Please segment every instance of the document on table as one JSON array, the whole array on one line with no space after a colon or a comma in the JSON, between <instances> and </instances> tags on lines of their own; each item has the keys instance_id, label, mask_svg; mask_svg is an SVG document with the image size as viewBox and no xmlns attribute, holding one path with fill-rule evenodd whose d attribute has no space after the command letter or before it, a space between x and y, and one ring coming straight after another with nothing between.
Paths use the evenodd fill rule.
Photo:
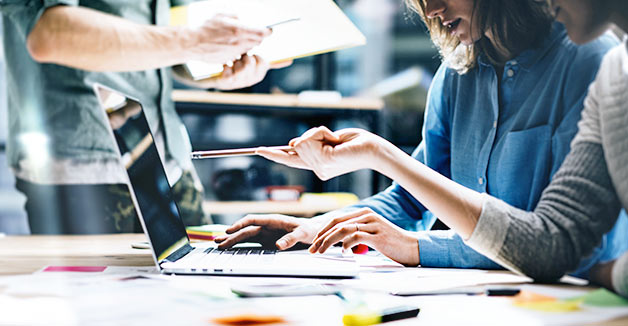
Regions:
<instances>
[{"instance_id":1,"label":"document on table","mask_svg":"<svg viewBox=\"0 0 628 326\"><path fill-rule=\"evenodd\" d=\"M246 25L264 27L276 24L272 28L273 32L257 47L251 50L248 54L260 56L270 63L280 62L366 44L366 38L332 0L209 0L192 3L183 7L176 7L171 10L170 25L180 25L199 26L218 13L234 14ZM206 62L194 61L186 63L185 67L193 78L198 80L216 75L223 71L223 63L210 64Z\"/></svg>"},{"instance_id":2,"label":"document on table","mask_svg":"<svg viewBox=\"0 0 628 326\"><path fill-rule=\"evenodd\" d=\"M381 273L360 273L360 280L344 280L343 284L364 290L379 291L383 291L392 294L406 296L445 293L456 288L465 288L489 284L524 283L531 282L531 279L513 274L509 272L490 272L482 270L441 269L423 268L408 268L399 270L395 272Z\"/></svg>"}]
</instances>

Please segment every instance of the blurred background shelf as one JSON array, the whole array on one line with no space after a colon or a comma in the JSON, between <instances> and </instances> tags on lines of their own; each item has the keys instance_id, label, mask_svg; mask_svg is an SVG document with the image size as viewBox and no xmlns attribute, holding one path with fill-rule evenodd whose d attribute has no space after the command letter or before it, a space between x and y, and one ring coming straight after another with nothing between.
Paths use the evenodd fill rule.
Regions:
<instances>
[{"instance_id":1,"label":"blurred background shelf","mask_svg":"<svg viewBox=\"0 0 628 326\"><path fill-rule=\"evenodd\" d=\"M204 210L211 215L236 214L282 214L294 216L310 217L344 207L347 204L329 201L313 202L289 201L205 201L203 204Z\"/></svg>"},{"instance_id":2,"label":"blurred background shelf","mask_svg":"<svg viewBox=\"0 0 628 326\"><path fill-rule=\"evenodd\" d=\"M304 108L330 110L372 110L376 111L381 110L384 106L383 100L376 98L352 97L344 97L338 100L326 101L323 96L321 101L311 100L303 101L295 94L230 93L214 92L198 90L174 90L172 94L173 101L179 103L178 110L194 109L193 104L210 104L220 106L248 106L258 108Z\"/></svg>"}]
</instances>

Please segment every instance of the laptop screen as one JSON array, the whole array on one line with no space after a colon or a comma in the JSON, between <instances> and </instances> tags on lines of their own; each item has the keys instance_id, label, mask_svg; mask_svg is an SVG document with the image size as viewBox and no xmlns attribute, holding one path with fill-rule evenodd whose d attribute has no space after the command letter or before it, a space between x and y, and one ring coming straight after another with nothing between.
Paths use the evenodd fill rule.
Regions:
<instances>
[{"instance_id":1,"label":"laptop screen","mask_svg":"<svg viewBox=\"0 0 628 326\"><path fill-rule=\"evenodd\" d=\"M110 89L97 85L95 88L102 107L105 111L121 155L121 160L128 174L143 227L148 235L157 261L160 262L179 249L189 243L185 229L167 179L166 174L141 104L137 101Z\"/></svg>"}]
</instances>

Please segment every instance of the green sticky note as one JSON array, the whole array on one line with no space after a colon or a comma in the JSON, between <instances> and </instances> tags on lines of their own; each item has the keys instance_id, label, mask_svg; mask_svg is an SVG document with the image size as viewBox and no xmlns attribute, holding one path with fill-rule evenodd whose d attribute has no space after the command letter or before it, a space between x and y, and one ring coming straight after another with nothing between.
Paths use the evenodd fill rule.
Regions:
<instances>
[{"instance_id":1,"label":"green sticky note","mask_svg":"<svg viewBox=\"0 0 628 326\"><path fill-rule=\"evenodd\" d=\"M628 306L628 300L606 289L602 288L597 290L590 292L583 297L584 300L583 303L591 306L604 307L611 307Z\"/></svg>"}]
</instances>

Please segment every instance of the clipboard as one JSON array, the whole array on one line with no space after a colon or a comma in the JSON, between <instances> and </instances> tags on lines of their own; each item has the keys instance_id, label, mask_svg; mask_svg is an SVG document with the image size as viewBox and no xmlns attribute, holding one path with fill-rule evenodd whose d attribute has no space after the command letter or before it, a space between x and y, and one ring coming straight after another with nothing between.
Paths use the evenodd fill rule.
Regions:
<instances>
[{"instance_id":1,"label":"clipboard","mask_svg":"<svg viewBox=\"0 0 628 326\"><path fill-rule=\"evenodd\" d=\"M273 25L273 33L258 46L249 51L249 55L258 55L270 63L276 63L339 50L366 44L366 38L336 4L333 0L206 0L192 3L188 5L171 8L170 25L175 26L187 25L192 26L199 26L208 19L219 13L235 14L243 23L253 26L264 27ZM183 65L193 79L197 80L219 75L223 69L223 64L211 64L200 61L192 61ZM274 24L285 21L291 22L283 24Z\"/></svg>"}]
</instances>

